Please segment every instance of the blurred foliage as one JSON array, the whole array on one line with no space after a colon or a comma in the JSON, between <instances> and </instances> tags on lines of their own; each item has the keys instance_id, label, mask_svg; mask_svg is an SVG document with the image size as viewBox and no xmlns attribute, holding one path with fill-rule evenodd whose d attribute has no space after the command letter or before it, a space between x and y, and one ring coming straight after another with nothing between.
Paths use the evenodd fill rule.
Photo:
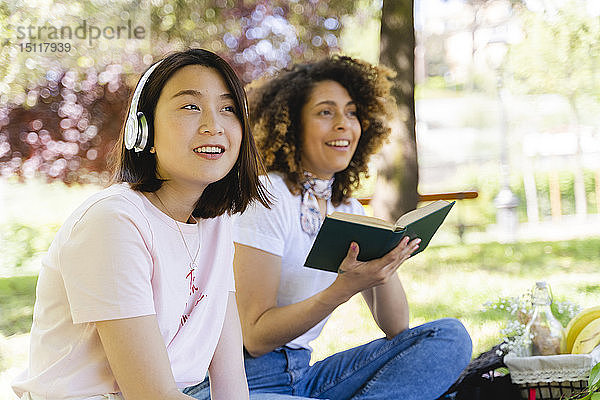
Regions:
<instances>
[{"instance_id":1,"label":"blurred foliage","mask_svg":"<svg viewBox=\"0 0 600 400\"><path fill-rule=\"evenodd\" d=\"M20 276L22 277L0 278L0 313L2 317L0 320L0 334L4 336L9 336L15 334L29 332L32 323L33 307L35 300L35 291L37 280L37 276Z\"/></svg>"},{"instance_id":2,"label":"blurred foliage","mask_svg":"<svg viewBox=\"0 0 600 400\"><path fill-rule=\"evenodd\" d=\"M249 82L266 73L272 73L293 63L310 61L321 58L339 49L338 42L342 16L354 13L354 3L342 0L318 1L270 1L248 0L243 1L223 0L172 1L158 0L152 2L152 25L157 28L155 49L160 54L188 47L203 47L223 55L234 67L244 82Z\"/></svg>"},{"instance_id":3,"label":"blurred foliage","mask_svg":"<svg viewBox=\"0 0 600 400\"><path fill-rule=\"evenodd\" d=\"M535 12L523 9L521 15L524 38L519 44L510 47L508 58L508 67L512 74L511 90L515 93L556 93L565 96L576 109L577 97L586 94L598 95L600 87L600 41L600 18L588 12L582 0L569 0L560 4L560 8Z\"/></svg>"},{"instance_id":4,"label":"blurred foliage","mask_svg":"<svg viewBox=\"0 0 600 400\"><path fill-rule=\"evenodd\" d=\"M46 252L59 227L58 225L33 225L16 222L17 223L7 223L0 225L0 254L2 254L0 261L0 271L14 271L23 266L29 261L38 255Z\"/></svg>"},{"instance_id":5,"label":"blurred foliage","mask_svg":"<svg viewBox=\"0 0 600 400\"><path fill-rule=\"evenodd\" d=\"M106 157L117 139L127 107L128 97L141 72L155 60L170 52L192 47L202 47L216 52L229 61L245 83L265 74L269 74L294 63L311 61L340 50L338 42L344 18L355 13L372 14L372 8L382 8L379 1L348 2L344 0L317 1L249 0L142 0L76 0L17 0L12 2L0 1L0 166L0 176L17 175L24 178L39 176L66 182L104 183L110 178L106 172ZM130 27L125 31L129 36L135 27L146 33L141 40L129 37L119 39L102 36L93 40L92 27L114 31L116 27ZM59 42L71 43L71 52L24 51L22 46L27 43ZM67 40L60 39L64 29L72 28L74 36L81 26L80 36Z\"/></svg>"}]
</instances>

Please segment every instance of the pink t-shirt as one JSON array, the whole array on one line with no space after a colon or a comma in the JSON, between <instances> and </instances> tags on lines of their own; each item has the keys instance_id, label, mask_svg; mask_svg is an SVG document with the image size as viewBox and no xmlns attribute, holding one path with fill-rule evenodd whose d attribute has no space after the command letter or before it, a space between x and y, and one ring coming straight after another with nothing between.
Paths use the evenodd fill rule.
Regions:
<instances>
[{"instance_id":1,"label":"pink t-shirt","mask_svg":"<svg viewBox=\"0 0 600 400\"><path fill-rule=\"evenodd\" d=\"M38 282L31 335L29 368L12 384L16 393L29 392L50 399L78 398L119 391L97 333L94 321L118 319L155 314L166 347L177 386L181 388L196 384L204 379L223 326L229 292L234 291L233 270L233 249L230 218L226 215L212 219L199 220L199 224L186 224L177 222L152 205L141 193L132 190L125 184L112 186L92 196L71 215L60 229L43 260ZM195 269L190 269L191 261L177 226L178 225L193 256L200 245Z\"/></svg>"}]
</instances>

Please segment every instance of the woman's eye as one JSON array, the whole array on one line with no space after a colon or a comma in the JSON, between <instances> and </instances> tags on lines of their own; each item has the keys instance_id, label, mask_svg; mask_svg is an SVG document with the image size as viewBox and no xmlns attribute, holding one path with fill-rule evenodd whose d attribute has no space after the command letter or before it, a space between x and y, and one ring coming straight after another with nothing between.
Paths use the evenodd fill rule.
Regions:
<instances>
[{"instance_id":1,"label":"woman's eye","mask_svg":"<svg viewBox=\"0 0 600 400\"><path fill-rule=\"evenodd\" d=\"M188 104L182 107L183 109L192 110L199 110L199 107L197 105L193 104Z\"/></svg>"},{"instance_id":2,"label":"woman's eye","mask_svg":"<svg viewBox=\"0 0 600 400\"><path fill-rule=\"evenodd\" d=\"M326 109L324 110L319 111L318 115L327 116L332 115L332 112L330 110Z\"/></svg>"},{"instance_id":3,"label":"woman's eye","mask_svg":"<svg viewBox=\"0 0 600 400\"><path fill-rule=\"evenodd\" d=\"M347 114L352 117L355 118L357 117L357 110L349 110Z\"/></svg>"},{"instance_id":4,"label":"woman's eye","mask_svg":"<svg viewBox=\"0 0 600 400\"><path fill-rule=\"evenodd\" d=\"M231 105L227 106L226 106L221 110L228 112L235 113L235 106Z\"/></svg>"}]
</instances>

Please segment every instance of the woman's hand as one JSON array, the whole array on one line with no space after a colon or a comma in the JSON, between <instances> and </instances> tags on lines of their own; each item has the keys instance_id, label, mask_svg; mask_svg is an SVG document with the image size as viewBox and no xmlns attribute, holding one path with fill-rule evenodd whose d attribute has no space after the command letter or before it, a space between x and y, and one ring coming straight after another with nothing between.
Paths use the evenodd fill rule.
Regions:
<instances>
[{"instance_id":1,"label":"woman's hand","mask_svg":"<svg viewBox=\"0 0 600 400\"><path fill-rule=\"evenodd\" d=\"M339 291L349 298L355 294L364 290L382 285L388 282L390 278L394 275L401 264L410 257L411 254L418 249L421 240L417 238L409 242L409 238L405 236L396 247L381 258L363 262L356 260L360 250L357 242L352 242L349 248L347 255L341 264L338 270L338 277L332 286L336 286Z\"/></svg>"},{"instance_id":2,"label":"woman's hand","mask_svg":"<svg viewBox=\"0 0 600 400\"><path fill-rule=\"evenodd\" d=\"M409 243L407 238L401 241L399 245L382 258L366 262L362 262L355 260L360 250L355 242L340 266L341 271L333 284L324 290L300 302L283 306L277 306L277 296L281 274L281 258L262 250L236 243L234 263L235 269L236 293L244 340L244 346L252 356L257 357L285 344L303 334L329 315L334 309L357 293L373 287L378 287L391 279L397 269L418 247L420 240L416 239ZM394 299L405 298L402 289L396 290L396 285L392 285ZM379 302L374 295L368 297L367 302L372 310ZM394 312L407 308L393 306ZM378 321L379 311L374 313ZM399 320L394 313L393 321Z\"/></svg>"}]
</instances>

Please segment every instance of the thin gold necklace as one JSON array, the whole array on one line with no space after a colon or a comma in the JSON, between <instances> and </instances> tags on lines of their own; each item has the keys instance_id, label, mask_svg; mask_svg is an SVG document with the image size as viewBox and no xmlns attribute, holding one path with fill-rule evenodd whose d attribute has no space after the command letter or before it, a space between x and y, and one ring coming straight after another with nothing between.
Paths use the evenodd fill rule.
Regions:
<instances>
[{"instance_id":1,"label":"thin gold necklace","mask_svg":"<svg viewBox=\"0 0 600 400\"><path fill-rule=\"evenodd\" d=\"M182 231L181 230L177 221L173 217L168 209L164 203L160 198L156 192L153 192L165 210L168 216L174 220L183 242L187 252L190 259L190 269L191 271L195 270L196 266L196 261L201 245L199 241L195 256L193 258ZM193 220L197 225L198 222L193 215L190 215Z\"/></svg>"}]
</instances>

